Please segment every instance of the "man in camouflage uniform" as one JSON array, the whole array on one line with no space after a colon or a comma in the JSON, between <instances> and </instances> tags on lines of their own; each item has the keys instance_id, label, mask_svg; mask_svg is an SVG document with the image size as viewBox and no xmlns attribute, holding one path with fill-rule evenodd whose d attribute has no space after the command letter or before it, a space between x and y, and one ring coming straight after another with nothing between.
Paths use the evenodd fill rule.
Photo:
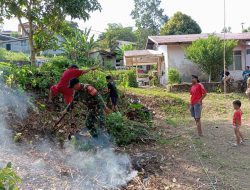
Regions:
<instances>
[{"instance_id":1,"label":"man in camouflage uniform","mask_svg":"<svg viewBox=\"0 0 250 190\"><path fill-rule=\"evenodd\" d=\"M95 128L95 124L97 124L98 128L104 128L105 124L105 118L104 111L108 109L107 108L104 102L102 97L97 91L97 90L90 85L86 84L81 84L77 78L75 78L70 81L69 88L73 88L76 92L74 96L74 100L73 102L69 104L63 112L63 114L73 109L73 107L74 101L82 100L87 107L88 115L87 113L86 122L86 126L88 129L92 137L98 137L98 131L96 127Z\"/></svg>"}]
</instances>

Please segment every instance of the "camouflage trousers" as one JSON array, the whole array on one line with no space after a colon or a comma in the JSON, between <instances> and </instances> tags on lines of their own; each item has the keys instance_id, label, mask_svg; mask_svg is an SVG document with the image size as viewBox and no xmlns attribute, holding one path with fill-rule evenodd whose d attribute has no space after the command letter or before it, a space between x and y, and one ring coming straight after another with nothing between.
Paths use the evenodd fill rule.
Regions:
<instances>
[{"instance_id":1,"label":"camouflage trousers","mask_svg":"<svg viewBox=\"0 0 250 190\"><path fill-rule=\"evenodd\" d=\"M98 133L99 129L103 129L105 126L105 121L104 110L105 109L101 108L97 110L89 110L89 113L87 114L86 121L86 126L88 129L92 137L97 137L98 135Z\"/></svg>"}]
</instances>

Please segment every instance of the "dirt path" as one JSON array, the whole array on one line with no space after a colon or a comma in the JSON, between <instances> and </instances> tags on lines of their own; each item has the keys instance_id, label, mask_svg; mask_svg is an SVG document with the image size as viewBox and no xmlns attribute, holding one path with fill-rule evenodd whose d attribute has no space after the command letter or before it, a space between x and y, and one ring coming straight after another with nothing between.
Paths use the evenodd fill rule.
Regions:
<instances>
[{"instance_id":1,"label":"dirt path","mask_svg":"<svg viewBox=\"0 0 250 190\"><path fill-rule=\"evenodd\" d=\"M193 137L196 133L196 129L192 118L190 118L188 110L184 113L178 113L179 108L175 109L175 114L171 114L167 106L166 123L162 117L163 123L158 124L163 128L162 133L164 133L163 137L156 147L150 147L152 151L160 152L167 157L172 159L165 160L165 165L160 177L156 177L158 186L152 189L200 189L204 190L208 189L231 190L250 190L250 182L249 178L250 174L250 127L246 125L249 123L250 117L249 102L243 94L230 94L225 98L223 94L216 94L210 93L204 102L203 117L204 138L198 139ZM233 113L232 102L237 99L242 100L242 108L244 115L242 130L244 134L248 139L246 145L235 148L231 145L236 142L233 130L231 126ZM164 95L159 89L154 92L148 91L148 96L158 96L164 99ZM174 95L180 97L186 102L188 102L188 93L182 93ZM198 156L197 156L193 146L195 146ZM202 166L198 157L201 159L203 166ZM209 179L205 172L205 171L209 174ZM166 99L170 96L166 94ZM145 187L151 189L149 185ZM176 136L176 138L170 138Z\"/></svg>"}]
</instances>

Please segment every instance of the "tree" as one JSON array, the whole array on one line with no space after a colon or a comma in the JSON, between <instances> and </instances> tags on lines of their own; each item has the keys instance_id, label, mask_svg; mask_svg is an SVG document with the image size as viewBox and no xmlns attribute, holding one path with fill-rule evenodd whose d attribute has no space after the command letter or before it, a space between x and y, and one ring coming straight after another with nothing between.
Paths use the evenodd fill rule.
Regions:
<instances>
[{"instance_id":1,"label":"tree","mask_svg":"<svg viewBox=\"0 0 250 190\"><path fill-rule=\"evenodd\" d=\"M135 50L135 48L132 44L124 45L126 44L122 45L123 46L115 51L116 53L116 59L119 60L123 60L124 52L126 51Z\"/></svg>"},{"instance_id":2,"label":"tree","mask_svg":"<svg viewBox=\"0 0 250 190\"><path fill-rule=\"evenodd\" d=\"M250 32L250 27L246 28L248 29L243 29L242 31L243 33Z\"/></svg>"},{"instance_id":3,"label":"tree","mask_svg":"<svg viewBox=\"0 0 250 190\"><path fill-rule=\"evenodd\" d=\"M62 46L68 58L75 61L75 62L79 62L87 58L89 58L89 55L92 50L97 47L97 43L94 39L94 35L90 36L90 33L91 29L86 29L83 31L82 31L78 29L73 29L73 27L70 35L63 35L64 40L62 42Z\"/></svg>"},{"instance_id":4,"label":"tree","mask_svg":"<svg viewBox=\"0 0 250 190\"><path fill-rule=\"evenodd\" d=\"M223 54L224 48L224 44L219 37L212 35L211 35L206 39L199 39L193 42L190 46L186 48L185 53L186 51L186 57L193 62L199 66L203 72L207 73L210 77L210 80L214 81L218 79L219 74L218 73L223 70L223 63L224 58ZM237 41L233 40L227 40L226 43L226 65L228 66L232 64L233 62L233 48L237 45Z\"/></svg>"},{"instance_id":5,"label":"tree","mask_svg":"<svg viewBox=\"0 0 250 190\"><path fill-rule=\"evenodd\" d=\"M159 34L161 25L167 21L168 20L168 16L164 15L164 9L160 8L161 0L134 0L135 7L134 8L131 13L132 18L135 20L137 29L136 33L137 35L138 44L138 48L145 48L145 46L148 36L153 35L157 35Z\"/></svg>"},{"instance_id":6,"label":"tree","mask_svg":"<svg viewBox=\"0 0 250 190\"><path fill-rule=\"evenodd\" d=\"M39 51L46 50L53 47L56 43L57 39L57 34L60 30L65 20L66 16L70 16L73 20L76 18L86 20L90 17L89 12L101 9L100 4L95 0L74 0L72 1L58 0L9 0L0 0L0 20L7 19L14 17L18 19L23 31L28 34L29 40L31 61L34 65L36 55ZM28 28L24 26L23 20L27 20Z\"/></svg>"},{"instance_id":7,"label":"tree","mask_svg":"<svg viewBox=\"0 0 250 190\"><path fill-rule=\"evenodd\" d=\"M173 35L190 34L199 34L201 33L201 29L197 22L195 21L189 16L180 12L176 12L173 17L169 18L171 19L165 23L161 29L161 35Z\"/></svg>"},{"instance_id":8,"label":"tree","mask_svg":"<svg viewBox=\"0 0 250 190\"><path fill-rule=\"evenodd\" d=\"M164 13L164 9L160 8L161 0L134 0L135 7L134 8L131 13L132 18L134 19L136 23L136 27L139 28L143 29L147 29L151 31L151 35L157 35L159 32L160 27L164 21L165 21L169 18L167 16L162 13Z\"/></svg>"},{"instance_id":9,"label":"tree","mask_svg":"<svg viewBox=\"0 0 250 190\"><path fill-rule=\"evenodd\" d=\"M99 37L99 42L103 48L110 48L111 50L115 50L117 47L117 40L133 42L136 42L136 36L134 32L132 27L124 27L120 24L113 23L111 24L112 23L108 24L108 27L105 32L102 33Z\"/></svg>"},{"instance_id":10,"label":"tree","mask_svg":"<svg viewBox=\"0 0 250 190\"><path fill-rule=\"evenodd\" d=\"M232 31L232 28L230 26L228 27L226 27L222 29L221 33L225 33L223 32L228 33L232 33L231 29Z\"/></svg>"},{"instance_id":11,"label":"tree","mask_svg":"<svg viewBox=\"0 0 250 190\"><path fill-rule=\"evenodd\" d=\"M14 32L11 32L10 36L17 38L21 36L20 35L18 32L12 31Z\"/></svg>"}]
</instances>

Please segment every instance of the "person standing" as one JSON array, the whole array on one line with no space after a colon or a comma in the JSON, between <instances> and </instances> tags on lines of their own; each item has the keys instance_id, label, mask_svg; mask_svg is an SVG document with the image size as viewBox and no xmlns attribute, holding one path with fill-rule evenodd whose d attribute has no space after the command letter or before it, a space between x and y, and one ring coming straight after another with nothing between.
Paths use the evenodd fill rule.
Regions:
<instances>
[{"instance_id":1,"label":"person standing","mask_svg":"<svg viewBox=\"0 0 250 190\"><path fill-rule=\"evenodd\" d=\"M250 101L250 74L248 74L247 77L248 77L247 80L247 87L246 94Z\"/></svg>"},{"instance_id":2,"label":"person standing","mask_svg":"<svg viewBox=\"0 0 250 190\"><path fill-rule=\"evenodd\" d=\"M204 135L203 134L201 124L201 120L202 102L205 97L206 97L207 93L205 89L202 84L201 85L197 75L192 75L192 86L190 90L190 111L192 116L195 120L197 127L198 134L200 137Z\"/></svg>"},{"instance_id":3,"label":"person standing","mask_svg":"<svg viewBox=\"0 0 250 190\"><path fill-rule=\"evenodd\" d=\"M235 111L233 117L233 126L236 138L236 144L233 145L236 146L237 146L241 144L244 144L244 139L243 135L240 130L242 122L242 112L240 108L241 108L241 101L237 100L236 99L233 103L233 106Z\"/></svg>"},{"instance_id":4,"label":"person standing","mask_svg":"<svg viewBox=\"0 0 250 190\"><path fill-rule=\"evenodd\" d=\"M247 77L249 73L250 75L250 67L248 66L245 67L247 68L243 71L242 75L243 79L243 85L244 89L245 89L247 85L247 81L248 77Z\"/></svg>"},{"instance_id":5,"label":"person standing","mask_svg":"<svg viewBox=\"0 0 250 190\"><path fill-rule=\"evenodd\" d=\"M107 89L105 90L108 95L109 93L109 98L111 99L112 107L112 111L116 112L117 110L118 112L117 100L118 102L118 94L117 89L115 83L112 78L111 76L106 76L107 85Z\"/></svg>"},{"instance_id":6,"label":"person standing","mask_svg":"<svg viewBox=\"0 0 250 190\"><path fill-rule=\"evenodd\" d=\"M68 85L71 79L80 77L80 76L89 72L89 71L93 71L97 69L99 67L93 67L87 70L80 70L77 65L71 65L62 75L59 82L51 87L50 89L49 98L49 103L53 102L52 101L52 98L58 95L59 94L63 94L65 104L68 104L72 102L73 98L74 90L73 88L69 88Z\"/></svg>"}]
</instances>

